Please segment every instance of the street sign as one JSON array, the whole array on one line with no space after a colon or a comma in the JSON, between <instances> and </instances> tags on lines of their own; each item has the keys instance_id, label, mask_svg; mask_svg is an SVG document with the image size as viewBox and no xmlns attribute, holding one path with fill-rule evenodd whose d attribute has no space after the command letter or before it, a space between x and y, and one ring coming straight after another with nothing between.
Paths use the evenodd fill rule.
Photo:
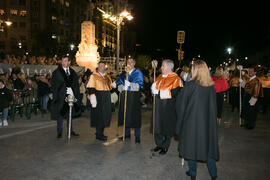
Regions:
<instances>
[{"instance_id":1,"label":"street sign","mask_svg":"<svg viewBox=\"0 0 270 180\"><path fill-rule=\"evenodd\" d=\"M183 44L185 40L185 31L178 31L177 34L177 43L179 44Z\"/></svg>"},{"instance_id":2,"label":"street sign","mask_svg":"<svg viewBox=\"0 0 270 180\"><path fill-rule=\"evenodd\" d=\"M181 51L179 48L178 51L178 60L180 61L184 59L184 51Z\"/></svg>"}]
</instances>

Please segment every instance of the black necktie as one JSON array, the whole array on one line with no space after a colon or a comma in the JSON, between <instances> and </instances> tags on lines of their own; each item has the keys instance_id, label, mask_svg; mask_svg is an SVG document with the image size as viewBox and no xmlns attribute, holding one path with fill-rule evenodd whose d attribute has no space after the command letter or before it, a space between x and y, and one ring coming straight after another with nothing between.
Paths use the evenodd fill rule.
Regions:
<instances>
[{"instance_id":1,"label":"black necktie","mask_svg":"<svg viewBox=\"0 0 270 180\"><path fill-rule=\"evenodd\" d=\"M66 75L69 76L70 75L68 69L66 69Z\"/></svg>"}]
</instances>

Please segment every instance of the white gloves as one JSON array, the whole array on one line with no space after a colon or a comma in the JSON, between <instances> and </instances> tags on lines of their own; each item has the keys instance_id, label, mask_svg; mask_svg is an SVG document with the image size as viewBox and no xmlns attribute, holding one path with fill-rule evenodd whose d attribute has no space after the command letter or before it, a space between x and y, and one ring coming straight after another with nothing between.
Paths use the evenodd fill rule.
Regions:
<instances>
[{"instance_id":1,"label":"white gloves","mask_svg":"<svg viewBox=\"0 0 270 180\"><path fill-rule=\"evenodd\" d=\"M160 99L171 99L170 91L168 90L160 90Z\"/></svg>"},{"instance_id":2,"label":"white gloves","mask_svg":"<svg viewBox=\"0 0 270 180\"><path fill-rule=\"evenodd\" d=\"M127 80L125 80L125 84L123 89L126 90L128 90L128 86L129 87L131 83Z\"/></svg>"},{"instance_id":3,"label":"white gloves","mask_svg":"<svg viewBox=\"0 0 270 180\"><path fill-rule=\"evenodd\" d=\"M249 99L249 103L252 107L253 106L256 104L257 100L257 98L251 97L250 101Z\"/></svg>"},{"instance_id":4,"label":"white gloves","mask_svg":"<svg viewBox=\"0 0 270 180\"><path fill-rule=\"evenodd\" d=\"M151 87L152 93L152 94L157 95L159 91L156 89L156 83L153 83Z\"/></svg>"},{"instance_id":5,"label":"white gloves","mask_svg":"<svg viewBox=\"0 0 270 180\"><path fill-rule=\"evenodd\" d=\"M111 103L115 104L118 100L118 96L117 93L113 92L112 94L111 92Z\"/></svg>"},{"instance_id":6,"label":"white gloves","mask_svg":"<svg viewBox=\"0 0 270 180\"><path fill-rule=\"evenodd\" d=\"M114 88L116 88L116 81L114 81L111 86Z\"/></svg>"},{"instance_id":7,"label":"white gloves","mask_svg":"<svg viewBox=\"0 0 270 180\"><path fill-rule=\"evenodd\" d=\"M97 104L96 96L93 94L91 95L89 95L88 98L89 99L91 104L93 108L96 108Z\"/></svg>"},{"instance_id":8,"label":"white gloves","mask_svg":"<svg viewBox=\"0 0 270 180\"><path fill-rule=\"evenodd\" d=\"M52 101L53 97L53 94L51 93L50 92L49 97Z\"/></svg>"},{"instance_id":9,"label":"white gloves","mask_svg":"<svg viewBox=\"0 0 270 180\"><path fill-rule=\"evenodd\" d=\"M69 87L67 87L66 94L74 96L72 89Z\"/></svg>"},{"instance_id":10,"label":"white gloves","mask_svg":"<svg viewBox=\"0 0 270 180\"><path fill-rule=\"evenodd\" d=\"M240 85L240 87L245 88L246 83L241 79L239 79Z\"/></svg>"}]
</instances>

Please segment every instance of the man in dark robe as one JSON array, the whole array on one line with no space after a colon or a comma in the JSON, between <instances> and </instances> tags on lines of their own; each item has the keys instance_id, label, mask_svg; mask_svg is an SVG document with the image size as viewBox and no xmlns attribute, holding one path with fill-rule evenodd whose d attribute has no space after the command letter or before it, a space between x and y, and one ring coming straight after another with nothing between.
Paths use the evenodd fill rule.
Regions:
<instances>
[{"instance_id":1,"label":"man in dark robe","mask_svg":"<svg viewBox=\"0 0 270 180\"><path fill-rule=\"evenodd\" d=\"M157 145L154 149L155 152L159 151L159 154L166 154L170 145L171 138L175 133L176 119L175 102L175 98L178 93L183 86L182 82L180 78L177 74L173 72L174 64L172 60L163 60L161 68L162 72L152 86L152 94L156 94L155 119L154 136L156 145Z\"/></svg>"},{"instance_id":2,"label":"man in dark robe","mask_svg":"<svg viewBox=\"0 0 270 180\"><path fill-rule=\"evenodd\" d=\"M125 138L130 138L130 128L134 128L135 134L135 143L140 143L140 139L141 117L141 106L140 99L141 91L144 87L143 79L143 75L141 71L135 68L134 67L136 62L135 59L129 58L127 61L127 66L129 70L129 72L124 71L119 77L116 82L114 86L118 86L118 90L121 94L120 100L120 104L118 116L118 126L120 126L124 124L124 113L126 114L125 129ZM127 97L126 110L125 107L125 94L127 90ZM126 75L128 72L128 79L126 79Z\"/></svg>"},{"instance_id":3,"label":"man in dark robe","mask_svg":"<svg viewBox=\"0 0 270 180\"><path fill-rule=\"evenodd\" d=\"M258 98L263 97L263 90L262 85L259 80L256 76L256 73L254 68L249 68L249 74L250 78L248 82L246 84L241 78L240 81L240 86L244 88L245 90L245 92L243 100L243 109L241 115L242 118L244 118L244 124L245 128L250 129L254 129L256 125L256 121L258 108L258 104L257 102Z\"/></svg>"},{"instance_id":4,"label":"man in dark robe","mask_svg":"<svg viewBox=\"0 0 270 180\"><path fill-rule=\"evenodd\" d=\"M104 129L105 127L109 127L111 118L111 95L110 91L112 88L111 84L112 86L111 78L105 72L105 63L103 62L99 62L97 72L95 72L90 76L90 80L88 82L87 87L89 92L89 96L88 97L92 106L90 110L91 112L91 125L92 127L96 127L96 139L103 141L107 141L107 136L104 135Z\"/></svg>"},{"instance_id":5,"label":"man in dark robe","mask_svg":"<svg viewBox=\"0 0 270 180\"><path fill-rule=\"evenodd\" d=\"M68 95L76 96L74 97L78 100L80 94L79 90L79 86L78 79L76 72L70 67L70 61L68 57L63 57L62 60L61 65L59 65L57 69L52 73L51 85L53 96L53 98L51 104L51 118L57 120L57 138L61 138L62 134L63 118L67 118L68 120L69 107L68 103L65 100ZM79 136L79 134L75 133L72 129L72 122L71 124L71 135L74 136ZM67 123L67 127L69 127L69 123ZM75 108L75 103L74 106Z\"/></svg>"}]
</instances>

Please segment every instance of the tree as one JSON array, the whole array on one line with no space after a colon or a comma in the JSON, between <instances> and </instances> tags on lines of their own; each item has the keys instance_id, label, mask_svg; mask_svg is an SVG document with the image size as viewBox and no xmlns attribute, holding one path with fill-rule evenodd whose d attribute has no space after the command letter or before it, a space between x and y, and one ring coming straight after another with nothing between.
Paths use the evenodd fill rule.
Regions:
<instances>
[{"instance_id":1,"label":"tree","mask_svg":"<svg viewBox=\"0 0 270 180\"><path fill-rule=\"evenodd\" d=\"M150 66L151 64L151 57L147 55L138 55L136 61L136 66L138 69L142 69L146 66Z\"/></svg>"}]
</instances>

